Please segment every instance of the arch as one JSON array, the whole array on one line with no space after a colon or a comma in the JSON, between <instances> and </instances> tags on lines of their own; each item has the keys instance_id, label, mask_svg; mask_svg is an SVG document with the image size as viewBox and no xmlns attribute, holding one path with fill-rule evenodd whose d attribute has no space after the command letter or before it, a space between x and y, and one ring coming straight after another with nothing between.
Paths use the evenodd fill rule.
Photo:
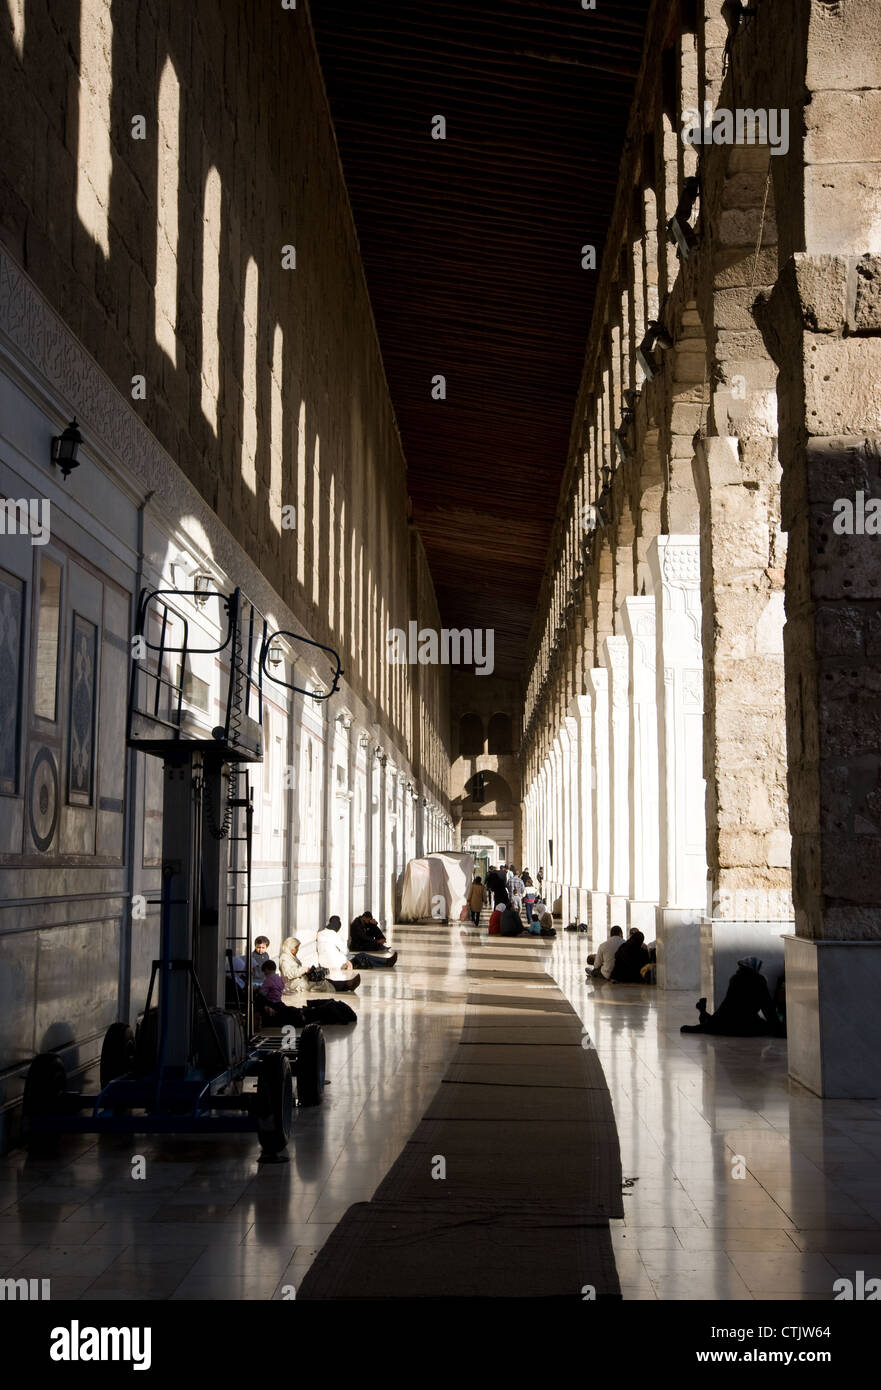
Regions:
<instances>
[{"instance_id":1,"label":"arch","mask_svg":"<svg viewBox=\"0 0 881 1390\"><path fill-rule=\"evenodd\" d=\"M488 727L488 753L498 755L509 754L513 753L512 728L511 716L503 712L496 712L490 717Z\"/></svg>"},{"instance_id":2,"label":"arch","mask_svg":"<svg viewBox=\"0 0 881 1390\"><path fill-rule=\"evenodd\" d=\"M484 751L485 734L482 716L475 712L466 712L460 717L459 726L459 756L466 757L480 756Z\"/></svg>"},{"instance_id":3,"label":"arch","mask_svg":"<svg viewBox=\"0 0 881 1390\"><path fill-rule=\"evenodd\" d=\"M460 804L465 816L485 816L510 815L515 804L515 800L508 781L498 773L487 771L481 771L473 775L466 784Z\"/></svg>"}]
</instances>

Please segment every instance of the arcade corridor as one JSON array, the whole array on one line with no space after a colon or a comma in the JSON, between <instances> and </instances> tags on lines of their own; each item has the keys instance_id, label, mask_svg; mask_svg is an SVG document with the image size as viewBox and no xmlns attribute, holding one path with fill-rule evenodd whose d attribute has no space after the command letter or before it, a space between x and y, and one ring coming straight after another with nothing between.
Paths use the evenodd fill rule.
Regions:
<instances>
[{"instance_id":1,"label":"arcade corridor","mask_svg":"<svg viewBox=\"0 0 881 1390\"><path fill-rule=\"evenodd\" d=\"M881 1299L881 172L880 0L0 0L0 1301L531 1299L680 1304Z\"/></svg>"}]
</instances>

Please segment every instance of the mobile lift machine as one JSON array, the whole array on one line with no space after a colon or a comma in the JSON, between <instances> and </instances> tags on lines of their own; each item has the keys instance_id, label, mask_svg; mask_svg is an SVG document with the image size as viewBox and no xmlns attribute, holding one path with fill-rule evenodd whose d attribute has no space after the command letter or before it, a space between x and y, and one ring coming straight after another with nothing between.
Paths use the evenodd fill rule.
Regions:
<instances>
[{"instance_id":1,"label":"mobile lift machine","mask_svg":"<svg viewBox=\"0 0 881 1390\"><path fill-rule=\"evenodd\" d=\"M294 1114L293 1075L300 1106L320 1104L325 1084L325 1040L319 1023L306 1024L293 1046L263 1034L255 1026L250 965L252 799L247 766L263 759L263 692L265 679L320 700L334 695L342 672L337 653L293 632L269 630L268 623L237 587L234 591L143 589L137 607L127 714L127 744L163 760L162 874L159 958L154 960L144 1010L134 1030L123 1020L110 1025L103 1040L98 1094L69 1092L64 1064L55 1052L37 1055L26 1074L22 1124L29 1142L61 1132L198 1133L257 1131L263 1158L278 1158L288 1143ZM192 657L213 657L220 674L224 723L212 729L203 709L192 707ZM305 690L276 674L281 642L309 646L328 677L316 690ZM183 599L205 605L209 598L217 599L222 640L217 646L193 647ZM235 985L234 955L245 957L244 990ZM244 1089L248 1077L256 1077L256 1090ZM236 1007L227 1003L231 980Z\"/></svg>"}]
</instances>

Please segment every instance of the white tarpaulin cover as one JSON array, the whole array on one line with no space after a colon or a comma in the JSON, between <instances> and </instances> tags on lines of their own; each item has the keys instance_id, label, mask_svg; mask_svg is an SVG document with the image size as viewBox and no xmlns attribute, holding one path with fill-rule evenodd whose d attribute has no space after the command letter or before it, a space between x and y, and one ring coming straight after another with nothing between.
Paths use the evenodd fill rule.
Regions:
<instances>
[{"instance_id":1,"label":"white tarpaulin cover","mask_svg":"<svg viewBox=\"0 0 881 1390\"><path fill-rule=\"evenodd\" d=\"M413 922L446 919L458 919L460 909L472 882L474 861L473 854L460 852L441 852L408 861L404 871L399 918L402 922Z\"/></svg>"}]
</instances>

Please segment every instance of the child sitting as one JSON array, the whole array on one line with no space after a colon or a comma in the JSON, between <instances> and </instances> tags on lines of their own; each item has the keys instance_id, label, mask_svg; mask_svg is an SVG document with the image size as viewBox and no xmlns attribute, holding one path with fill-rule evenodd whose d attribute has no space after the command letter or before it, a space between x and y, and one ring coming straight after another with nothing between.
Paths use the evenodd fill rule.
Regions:
<instances>
[{"instance_id":1,"label":"child sitting","mask_svg":"<svg viewBox=\"0 0 881 1390\"><path fill-rule=\"evenodd\" d=\"M266 958L262 966L263 982L254 994L254 1005L261 1024L277 1027L290 1022L301 1027L303 1019L302 1011L285 1005L281 1000L286 986L283 977L278 973L275 961Z\"/></svg>"},{"instance_id":2,"label":"child sitting","mask_svg":"<svg viewBox=\"0 0 881 1390\"><path fill-rule=\"evenodd\" d=\"M262 934L254 939L254 948L251 955L251 982L253 988L259 988L262 983L262 970L264 962L268 959L269 944L269 938Z\"/></svg>"}]
</instances>

